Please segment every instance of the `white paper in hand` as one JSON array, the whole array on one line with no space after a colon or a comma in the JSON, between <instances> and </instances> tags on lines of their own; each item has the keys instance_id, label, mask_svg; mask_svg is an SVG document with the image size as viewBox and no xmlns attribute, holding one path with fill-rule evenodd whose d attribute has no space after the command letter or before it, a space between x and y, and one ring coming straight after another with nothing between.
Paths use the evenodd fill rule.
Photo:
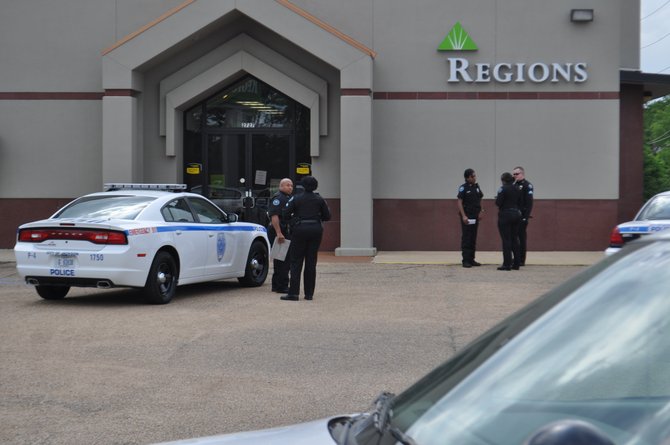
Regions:
<instances>
[{"instance_id":1,"label":"white paper in hand","mask_svg":"<svg viewBox=\"0 0 670 445\"><path fill-rule=\"evenodd\" d=\"M277 260L281 261L285 261L290 244L291 240L285 239L283 243L279 243L277 239L275 239L271 251L271 258Z\"/></svg>"}]
</instances>

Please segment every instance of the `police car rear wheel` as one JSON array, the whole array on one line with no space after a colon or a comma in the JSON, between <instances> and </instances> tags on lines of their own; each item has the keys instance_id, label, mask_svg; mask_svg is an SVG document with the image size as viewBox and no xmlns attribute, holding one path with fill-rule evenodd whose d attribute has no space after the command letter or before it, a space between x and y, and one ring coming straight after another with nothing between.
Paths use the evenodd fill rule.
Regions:
<instances>
[{"instance_id":1,"label":"police car rear wheel","mask_svg":"<svg viewBox=\"0 0 670 445\"><path fill-rule=\"evenodd\" d=\"M260 241L255 241L251 245L247 261L244 277L238 279L243 286L250 287L257 287L262 285L265 281L268 273L269 263L268 251L266 245Z\"/></svg>"},{"instance_id":2,"label":"police car rear wheel","mask_svg":"<svg viewBox=\"0 0 670 445\"><path fill-rule=\"evenodd\" d=\"M145 298L148 303L155 304L166 304L170 302L175 295L178 277L176 264L174 258L169 253L161 251L157 253L150 270L145 287Z\"/></svg>"},{"instance_id":3,"label":"police car rear wheel","mask_svg":"<svg viewBox=\"0 0 670 445\"><path fill-rule=\"evenodd\" d=\"M59 300L65 298L70 288L69 286L57 286L43 285L39 285L35 287L38 295L44 299L49 300Z\"/></svg>"}]
</instances>

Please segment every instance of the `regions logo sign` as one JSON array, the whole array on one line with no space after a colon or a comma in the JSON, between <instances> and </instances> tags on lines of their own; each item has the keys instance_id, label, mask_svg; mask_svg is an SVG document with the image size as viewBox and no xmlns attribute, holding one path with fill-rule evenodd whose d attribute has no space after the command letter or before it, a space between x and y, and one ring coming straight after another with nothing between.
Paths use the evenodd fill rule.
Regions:
<instances>
[{"instance_id":1,"label":"regions logo sign","mask_svg":"<svg viewBox=\"0 0 670 445\"><path fill-rule=\"evenodd\" d=\"M504 61L496 63L475 63L471 64L469 60L463 57L447 57L448 71L448 83L489 83L493 82L500 83L524 83L528 81L534 83L557 83L561 82L570 83L582 83L588 80L587 64L583 62L542 62ZM478 47L460 22L456 22L437 48L438 51L477 51Z\"/></svg>"},{"instance_id":2,"label":"regions logo sign","mask_svg":"<svg viewBox=\"0 0 670 445\"><path fill-rule=\"evenodd\" d=\"M438 47L438 51L475 51L478 49L476 44L470 37L459 22L456 23Z\"/></svg>"}]
</instances>

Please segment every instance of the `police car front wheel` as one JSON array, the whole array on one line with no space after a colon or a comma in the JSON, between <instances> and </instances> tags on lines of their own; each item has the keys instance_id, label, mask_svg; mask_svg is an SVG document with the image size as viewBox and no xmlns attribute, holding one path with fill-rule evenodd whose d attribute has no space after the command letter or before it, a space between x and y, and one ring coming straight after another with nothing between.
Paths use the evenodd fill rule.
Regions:
<instances>
[{"instance_id":1,"label":"police car front wheel","mask_svg":"<svg viewBox=\"0 0 670 445\"><path fill-rule=\"evenodd\" d=\"M268 273L269 261L268 250L264 242L256 240L252 243L247 260L244 277L239 278L238 280L243 286L250 287L257 287L262 285L265 281Z\"/></svg>"}]
</instances>

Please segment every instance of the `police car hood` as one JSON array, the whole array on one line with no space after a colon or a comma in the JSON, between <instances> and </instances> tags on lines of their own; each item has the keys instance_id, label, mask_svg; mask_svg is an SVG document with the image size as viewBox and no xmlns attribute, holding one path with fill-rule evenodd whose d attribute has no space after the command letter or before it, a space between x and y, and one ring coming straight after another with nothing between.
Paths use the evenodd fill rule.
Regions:
<instances>
[{"instance_id":1,"label":"police car hood","mask_svg":"<svg viewBox=\"0 0 670 445\"><path fill-rule=\"evenodd\" d=\"M236 433L192 439L188 439L172 442L166 442L158 445L255 445L261 444L266 445L337 445L329 433L328 424L332 418L328 418L309 422L276 428L254 431Z\"/></svg>"},{"instance_id":2,"label":"police car hood","mask_svg":"<svg viewBox=\"0 0 670 445\"><path fill-rule=\"evenodd\" d=\"M641 220L639 221L631 221L618 225L619 232L623 234L625 233L636 234L647 234L656 233L670 228L670 220Z\"/></svg>"}]
</instances>

